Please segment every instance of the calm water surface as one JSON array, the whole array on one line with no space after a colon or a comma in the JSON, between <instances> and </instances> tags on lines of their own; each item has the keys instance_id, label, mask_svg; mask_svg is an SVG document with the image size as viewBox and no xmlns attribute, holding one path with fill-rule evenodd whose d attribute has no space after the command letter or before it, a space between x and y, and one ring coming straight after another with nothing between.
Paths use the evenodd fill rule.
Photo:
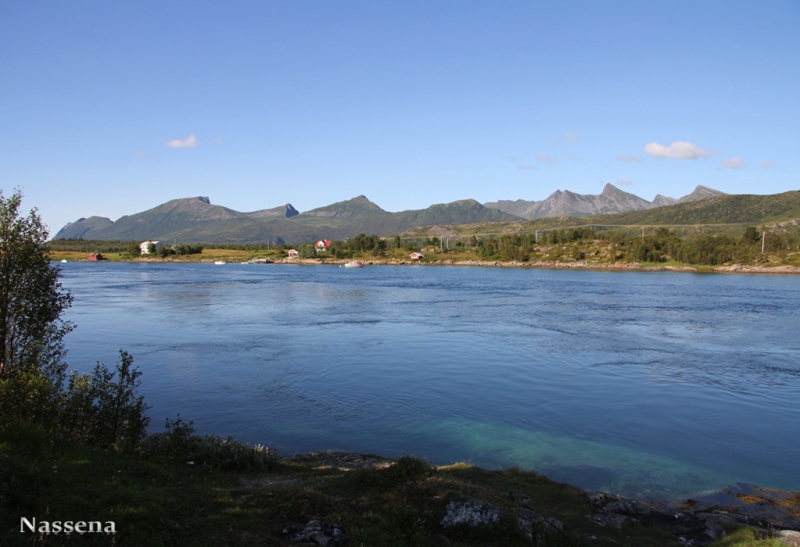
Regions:
<instances>
[{"instance_id":1,"label":"calm water surface","mask_svg":"<svg viewBox=\"0 0 800 547\"><path fill-rule=\"evenodd\" d=\"M494 469L519 465L580 486L637 496L679 498L740 481L769 487L800 489L800 277L537 270L451 267L368 267L356 270L325 266L70 263L63 266L63 283L76 297L68 316L79 327L66 338L71 367L88 371L98 360L112 366L121 347L129 350L144 373L142 388L156 429L179 412L202 433L231 434L239 440L269 444L286 454L329 448L394 456L409 453L442 464L463 460Z\"/></svg>"}]
</instances>

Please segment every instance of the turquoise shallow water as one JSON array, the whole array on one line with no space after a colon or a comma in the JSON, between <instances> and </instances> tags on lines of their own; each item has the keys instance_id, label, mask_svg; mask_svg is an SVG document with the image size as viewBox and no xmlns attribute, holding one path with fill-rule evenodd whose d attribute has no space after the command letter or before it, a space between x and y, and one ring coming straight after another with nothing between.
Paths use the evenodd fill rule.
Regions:
<instances>
[{"instance_id":1,"label":"turquoise shallow water","mask_svg":"<svg viewBox=\"0 0 800 547\"><path fill-rule=\"evenodd\" d=\"M489 468L520 466L581 486L638 496L677 498L741 481L770 487L800 489L800 347L797 335L800 313L800 277L785 276L707 275L645 272L602 272L443 267L369 267L357 270L323 266L71 263L63 266L63 283L76 297L68 317L79 326L67 339L71 367L88 371L98 359L112 366L121 347L131 352L144 373L142 391L150 405L155 430L176 413L193 420L199 430L272 445L285 454L328 448L398 456L407 452L441 464L466 460Z\"/></svg>"}]
</instances>

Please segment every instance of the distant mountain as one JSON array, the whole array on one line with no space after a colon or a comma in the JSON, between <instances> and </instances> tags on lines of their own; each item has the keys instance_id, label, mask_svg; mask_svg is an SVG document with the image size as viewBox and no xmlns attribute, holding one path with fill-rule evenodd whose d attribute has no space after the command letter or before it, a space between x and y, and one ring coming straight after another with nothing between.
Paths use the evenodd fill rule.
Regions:
<instances>
[{"instance_id":1,"label":"distant mountain","mask_svg":"<svg viewBox=\"0 0 800 547\"><path fill-rule=\"evenodd\" d=\"M661 195L662 194L657 194L652 202L653 207L660 207L674 204L678 202L677 199Z\"/></svg>"},{"instance_id":2,"label":"distant mountain","mask_svg":"<svg viewBox=\"0 0 800 547\"><path fill-rule=\"evenodd\" d=\"M211 204L208 197L176 199L146 211L121 218L114 222L107 218L93 217L68 224L56 234L55 239L74 238L112 240L151 240L216 243L279 242L295 243L312 241L316 239L341 239L355 236L359 233L389 235L415 227L433 224L463 224L479 222L507 222L523 220L519 217L483 206L473 199L435 205L425 209L392 213L385 211L362 195L352 199L302 213L290 205L246 213Z\"/></svg>"},{"instance_id":3,"label":"distant mountain","mask_svg":"<svg viewBox=\"0 0 800 547\"><path fill-rule=\"evenodd\" d=\"M69 239L89 239L84 237L86 233L92 230L100 230L113 224L111 220L105 217L94 216L87 218L81 218L74 222L67 223L56 235L54 239L60 238Z\"/></svg>"},{"instance_id":4,"label":"distant mountain","mask_svg":"<svg viewBox=\"0 0 800 547\"><path fill-rule=\"evenodd\" d=\"M531 220L553 217L584 217L646 210L662 206L704 199L726 194L703 186L697 186L692 193L677 200L665 196L657 195L653 202L649 202L633 194L625 192L610 184L606 184L600 195L584 195L558 190L542 201L503 201L484 203L484 207L493 208Z\"/></svg>"},{"instance_id":5,"label":"distant mountain","mask_svg":"<svg viewBox=\"0 0 800 547\"><path fill-rule=\"evenodd\" d=\"M699 184L693 192L678 199L676 203L683 203L697 201L708 198L727 195L724 193Z\"/></svg>"}]
</instances>

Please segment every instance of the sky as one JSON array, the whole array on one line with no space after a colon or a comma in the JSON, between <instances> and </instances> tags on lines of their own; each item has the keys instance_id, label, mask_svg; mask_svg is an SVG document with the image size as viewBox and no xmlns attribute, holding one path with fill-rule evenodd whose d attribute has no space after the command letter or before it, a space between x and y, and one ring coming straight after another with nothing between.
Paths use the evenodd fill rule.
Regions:
<instances>
[{"instance_id":1,"label":"sky","mask_svg":"<svg viewBox=\"0 0 800 547\"><path fill-rule=\"evenodd\" d=\"M557 189L597 195L608 182L651 201L657 193L678 198L701 184L728 193L770 194L800 189L800 3L796 0L742 1L530 1L412 0L171 1L0 1L0 188L6 196L21 188L26 210L35 206L53 234L68 222L95 215L117 219L177 198L199 196L241 212L292 204L301 212L363 195L390 212L471 198L484 202L505 199L542 200Z\"/></svg>"}]
</instances>

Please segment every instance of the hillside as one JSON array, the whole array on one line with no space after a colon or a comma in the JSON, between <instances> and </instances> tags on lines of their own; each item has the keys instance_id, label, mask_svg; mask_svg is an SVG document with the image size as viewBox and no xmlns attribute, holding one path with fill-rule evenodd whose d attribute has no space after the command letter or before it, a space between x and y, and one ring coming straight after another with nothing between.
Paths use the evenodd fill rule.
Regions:
<instances>
[{"instance_id":1,"label":"hillside","mask_svg":"<svg viewBox=\"0 0 800 547\"><path fill-rule=\"evenodd\" d=\"M738 233L743 225L783 224L792 221L800 221L800 190L771 195L725 195L691 200L646 210L588 217L546 217L527 222L497 223L486 223L467 226L433 226L429 228L405 231L402 235L408 237L427 237L431 235L447 235L451 237L460 235L518 233L586 225L603 226L677 226L726 225ZM718 226L718 231L724 231L723 226Z\"/></svg>"}]
</instances>

